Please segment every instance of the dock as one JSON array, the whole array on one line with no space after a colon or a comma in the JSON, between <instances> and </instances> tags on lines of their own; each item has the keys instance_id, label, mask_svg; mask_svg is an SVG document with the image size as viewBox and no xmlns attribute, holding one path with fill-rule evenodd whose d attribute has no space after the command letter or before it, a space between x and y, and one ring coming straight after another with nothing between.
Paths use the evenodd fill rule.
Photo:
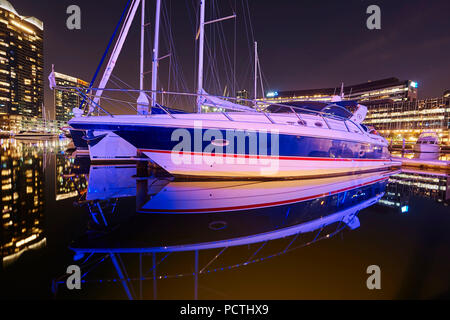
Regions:
<instances>
[{"instance_id":1,"label":"dock","mask_svg":"<svg viewBox=\"0 0 450 320\"><path fill-rule=\"evenodd\" d=\"M423 169L439 170L441 172L450 172L450 161L438 160L413 159L402 158L398 157L394 157L391 159L402 162L402 167L418 168Z\"/></svg>"}]
</instances>

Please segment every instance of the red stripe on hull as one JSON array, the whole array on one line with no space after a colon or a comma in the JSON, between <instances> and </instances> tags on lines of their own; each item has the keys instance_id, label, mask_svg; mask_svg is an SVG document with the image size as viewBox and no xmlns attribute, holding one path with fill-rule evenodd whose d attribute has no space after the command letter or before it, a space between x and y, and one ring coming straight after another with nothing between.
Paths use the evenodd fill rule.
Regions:
<instances>
[{"instance_id":1,"label":"red stripe on hull","mask_svg":"<svg viewBox=\"0 0 450 320\"><path fill-rule=\"evenodd\" d=\"M354 161L359 162L383 162L392 161L389 159L368 159L346 158L327 158L305 157L297 157L275 156L260 156L232 154L208 154L196 152L177 152L165 150L140 149L139 149L137 151L144 152L148 152L166 154L170 154L173 152L179 155L183 155L185 154L195 156L209 156L216 157L214 156L223 157L234 158L257 159L274 159L285 160L308 161L337 161L350 162Z\"/></svg>"}]
</instances>

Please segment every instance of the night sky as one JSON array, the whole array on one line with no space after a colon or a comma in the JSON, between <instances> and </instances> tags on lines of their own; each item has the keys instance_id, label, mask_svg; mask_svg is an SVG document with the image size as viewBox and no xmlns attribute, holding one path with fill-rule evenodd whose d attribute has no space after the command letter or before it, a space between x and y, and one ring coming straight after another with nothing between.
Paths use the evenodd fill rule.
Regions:
<instances>
[{"instance_id":1,"label":"night sky","mask_svg":"<svg viewBox=\"0 0 450 320\"><path fill-rule=\"evenodd\" d=\"M236 11L237 21L230 20L206 27L207 43L215 59L213 65L208 58L204 64L216 66L215 73L207 66L205 88L212 94L222 95L225 85L232 94L232 74L234 54L234 31L236 27L236 89L245 88L253 92L252 41L257 40L264 79L265 91L302 89L326 87L339 87L342 81L347 85L391 77L414 80L419 82L419 98L441 96L445 89L450 89L450 1L424 0L369 1L303 0L207 0L206 20L229 15ZM57 71L90 81L127 0L10 0L19 14L35 16L43 21L45 26L45 61L46 105L53 105L52 93L48 88L47 76L53 63ZM170 13L174 44L179 65L178 76L184 80L171 89L194 91L195 87L195 30L196 13L194 9L195 0L164 0ZM139 17L135 21L113 74L137 89L138 85ZM81 30L67 30L66 25L66 8L73 4L79 5L82 11ZM381 7L381 30L367 30L366 25L366 7L375 3ZM160 63L160 77L163 88L167 89L169 62L165 60ZM154 0L147 0L148 21L152 23L149 30L153 33ZM166 33L162 29L160 55L168 53ZM248 3L252 29L246 12ZM150 60L150 44L147 48L147 61ZM146 88L150 88L150 74L146 81ZM150 34L146 44L153 43ZM147 62L146 70L152 69Z\"/></svg>"}]
</instances>

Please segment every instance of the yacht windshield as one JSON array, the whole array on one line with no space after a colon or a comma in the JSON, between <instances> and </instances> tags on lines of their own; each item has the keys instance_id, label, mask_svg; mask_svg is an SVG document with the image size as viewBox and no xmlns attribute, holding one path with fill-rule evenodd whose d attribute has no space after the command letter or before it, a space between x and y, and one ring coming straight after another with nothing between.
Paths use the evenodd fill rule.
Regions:
<instances>
[{"instance_id":1,"label":"yacht windshield","mask_svg":"<svg viewBox=\"0 0 450 320\"><path fill-rule=\"evenodd\" d=\"M331 115L349 119L353 114L347 108L356 107L356 102L352 101L344 101L328 103L329 102L303 101L294 101L296 102L283 103L280 105L270 105L266 110L272 113L291 113L291 106L295 108L293 108L297 113L312 114L316 114L316 112L322 112Z\"/></svg>"},{"instance_id":2,"label":"yacht windshield","mask_svg":"<svg viewBox=\"0 0 450 320\"><path fill-rule=\"evenodd\" d=\"M423 132L419 137L417 141L418 144L439 144L439 139L438 135L434 132Z\"/></svg>"}]
</instances>

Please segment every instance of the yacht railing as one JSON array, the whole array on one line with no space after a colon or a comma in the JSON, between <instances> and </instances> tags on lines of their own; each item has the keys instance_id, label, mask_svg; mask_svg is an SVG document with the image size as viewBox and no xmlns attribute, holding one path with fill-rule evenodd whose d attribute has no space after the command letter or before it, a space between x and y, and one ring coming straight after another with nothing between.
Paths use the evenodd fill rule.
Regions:
<instances>
[{"instance_id":1,"label":"yacht railing","mask_svg":"<svg viewBox=\"0 0 450 320\"><path fill-rule=\"evenodd\" d=\"M255 106L254 112L256 113L263 114L273 125L278 123L269 115L272 113L266 112L263 108L266 106L278 106L291 111L298 119L297 124L307 126L307 122L302 116L302 114L312 114L321 118L328 129L333 130L333 129L327 119L331 119L341 121L343 122L347 131L352 133L357 132L351 130L346 122L352 123L362 134L368 133L362 128L363 127L350 119L320 111L313 110L291 105L287 102L283 103L273 103L269 101L217 96L204 94L162 91L158 90L154 91L150 90L124 89L105 89L104 87L103 92L119 92L138 93L143 92L147 95L154 92L159 94L174 95L189 97L213 97L221 99L243 102L247 102ZM57 85L56 90L75 92L87 101L85 109L92 104L95 108L94 109L100 110L109 116L114 117L114 115L103 108L93 100L99 98L107 101L125 103L132 108L133 111L137 112L137 109L131 106L138 103L107 97L103 94L101 97L94 94L87 94L82 91L86 89L75 87L58 87ZM167 109L161 105L156 103L154 107L161 109L166 114L176 120L176 115L172 113ZM225 118L230 121L235 121L229 112L221 111ZM226 107L217 105L217 108L226 109ZM96 88L91 88L91 92L97 90ZM88 112L88 116L91 116L92 112ZM331 101L329 105L334 105ZM142 116L147 116L146 114L142 114Z\"/></svg>"}]
</instances>

